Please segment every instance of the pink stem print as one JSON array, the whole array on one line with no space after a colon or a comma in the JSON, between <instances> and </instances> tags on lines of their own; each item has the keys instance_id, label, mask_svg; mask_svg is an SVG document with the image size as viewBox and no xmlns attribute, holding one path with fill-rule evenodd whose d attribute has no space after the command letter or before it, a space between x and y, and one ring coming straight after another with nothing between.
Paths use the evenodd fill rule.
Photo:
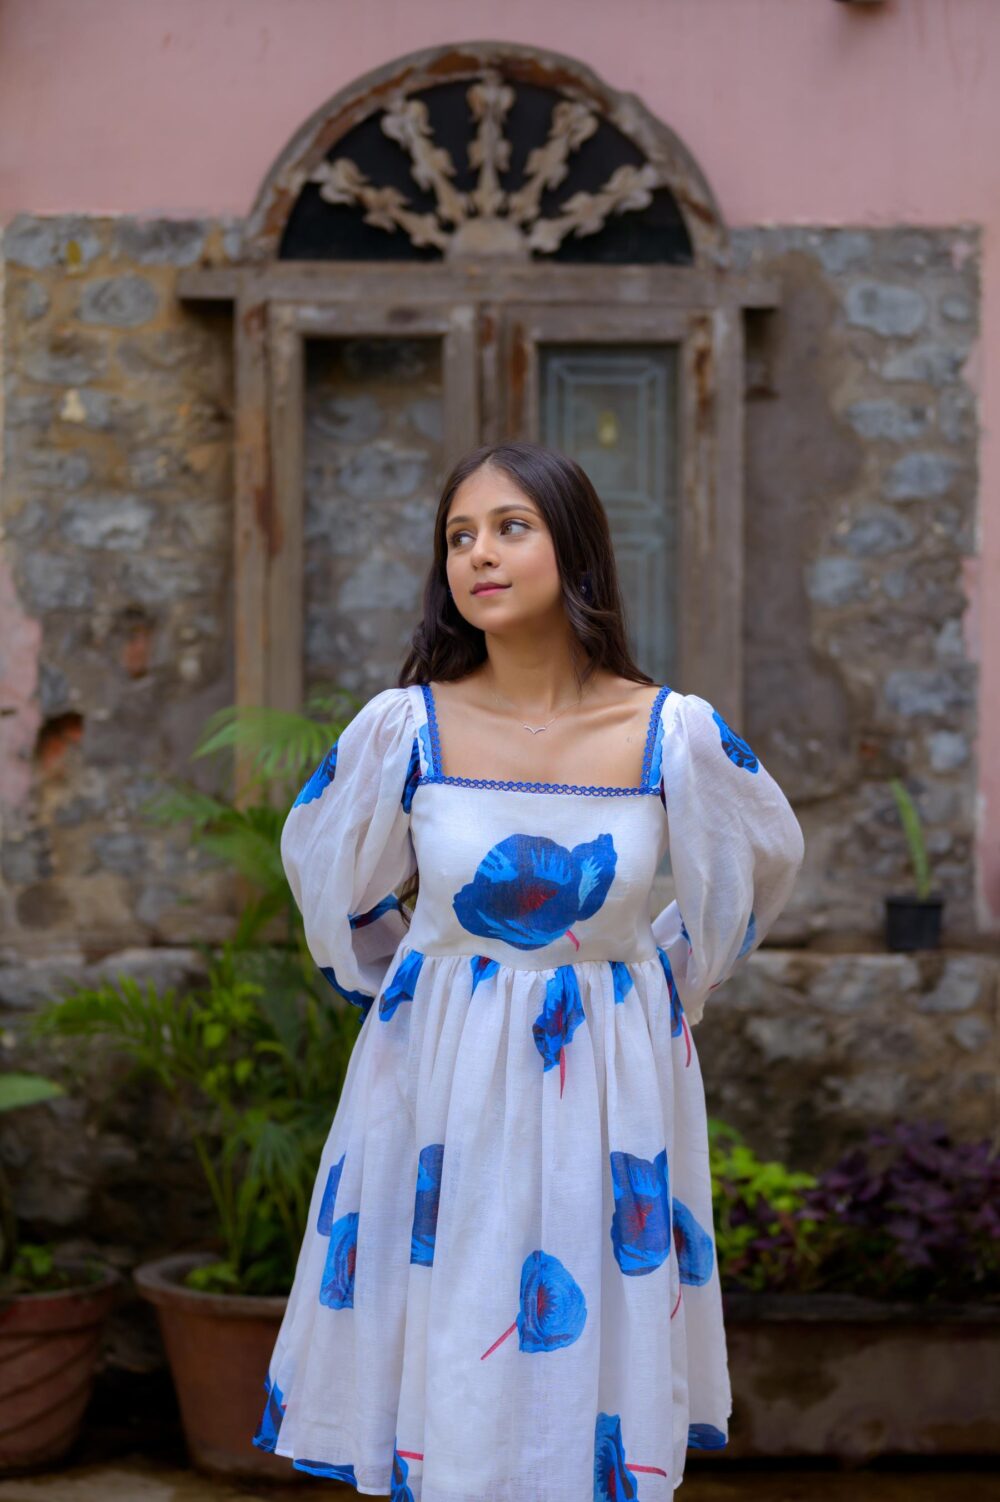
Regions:
<instances>
[{"instance_id":1,"label":"pink stem print","mask_svg":"<svg viewBox=\"0 0 1000 1502\"><path fill-rule=\"evenodd\" d=\"M573 933L571 929L566 930L566 936L570 938L576 949L579 950L580 946L579 941Z\"/></svg>"},{"instance_id":2,"label":"pink stem print","mask_svg":"<svg viewBox=\"0 0 1000 1502\"><path fill-rule=\"evenodd\" d=\"M686 1018L682 1015L681 1019L685 1037L687 1052L685 1067L689 1067L692 1055L692 1046L690 1033Z\"/></svg>"},{"instance_id":3,"label":"pink stem print","mask_svg":"<svg viewBox=\"0 0 1000 1502\"><path fill-rule=\"evenodd\" d=\"M517 1329L517 1319L493 1344L486 1352L482 1354L481 1359L485 1359L497 1349L502 1343L506 1339Z\"/></svg>"},{"instance_id":4,"label":"pink stem print","mask_svg":"<svg viewBox=\"0 0 1000 1502\"><path fill-rule=\"evenodd\" d=\"M628 1465L631 1470L638 1472L642 1472L656 1474L666 1477L667 1471L657 1467L640 1465L629 1460Z\"/></svg>"},{"instance_id":5,"label":"pink stem print","mask_svg":"<svg viewBox=\"0 0 1000 1502\"><path fill-rule=\"evenodd\" d=\"M562 1098L564 1087L566 1070L565 1047L560 1049L559 1061L560 1079L560 1098Z\"/></svg>"},{"instance_id":6,"label":"pink stem print","mask_svg":"<svg viewBox=\"0 0 1000 1502\"><path fill-rule=\"evenodd\" d=\"M680 1305L682 1293L682 1289L679 1287L677 1300L670 1316L671 1320L675 1316Z\"/></svg>"},{"instance_id":7,"label":"pink stem print","mask_svg":"<svg viewBox=\"0 0 1000 1502\"><path fill-rule=\"evenodd\" d=\"M399 1451L396 1452L404 1459L423 1460L424 1458L423 1454L419 1452Z\"/></svg>"}]
</instances>

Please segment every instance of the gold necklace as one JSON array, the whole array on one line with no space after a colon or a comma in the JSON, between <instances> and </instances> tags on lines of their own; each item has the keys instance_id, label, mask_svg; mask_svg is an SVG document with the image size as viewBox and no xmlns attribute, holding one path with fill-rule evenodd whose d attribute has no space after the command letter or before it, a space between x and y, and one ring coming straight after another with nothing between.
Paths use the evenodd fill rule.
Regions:
<instances>
[{"instance_id":1,"label":"gold necklace","mask_svg":"<svg viewBox=\"0 0 1000 1502\"><path fill-rule=\"evenodd\" d=\"M540 733L549 727L557 717L573 706L567 705L552 716L550 720L543 725L536 727L530 725L524 722L520 722L522 727L534 734ZM494 689L492 689L494 696L499 704L504 702ZM583 696L581 692L576 702L576 707L579 707ZM517 709L510 701L506 701L510 708Z\"/></svg>"}]
</instances>

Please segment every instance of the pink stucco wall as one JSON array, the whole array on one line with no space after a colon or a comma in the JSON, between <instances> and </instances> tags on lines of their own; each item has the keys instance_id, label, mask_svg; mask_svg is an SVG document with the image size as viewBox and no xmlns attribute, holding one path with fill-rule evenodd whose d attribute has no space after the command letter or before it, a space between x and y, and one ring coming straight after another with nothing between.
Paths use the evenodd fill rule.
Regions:
<instances>
[{"instance_id":1,"label":"pink stucco wall","mask_svg":"<svg viewBox=\"0 0 1000 1502\"><path fill-rule=\"evenodd\" d=\"M19 212L246 213L262 176L290 134L317 105L354 77L419 47L477 38L504 39L569 53L592 66L614 86L634 91L686 141L711 183L728 223L891 224L979 223L985 228L982 342L967 374L979 390L981 425L981 551L968 570L970 640L981 665L981 906L984 925L1000 927L1000 758L988 752L1000 743L1000 143L1000 0L885 0L882 5L858 6L827 0L503 0L191 0L0 0L0 223Z\"/></svg>"}]
</instances>

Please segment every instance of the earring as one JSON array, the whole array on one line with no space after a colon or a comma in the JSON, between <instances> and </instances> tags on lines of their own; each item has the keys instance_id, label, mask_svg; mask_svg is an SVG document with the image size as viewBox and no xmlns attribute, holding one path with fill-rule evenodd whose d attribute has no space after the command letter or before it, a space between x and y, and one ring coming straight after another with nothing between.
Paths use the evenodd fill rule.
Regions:
<instances>
[{"instance_id":1,"label":"earring","mask_svg":"<svg viewBox=\"0 0 1000 1502\"><path fill-rule=\"evenodd\" d=\"M591 576L589 570L581 575L580 584L581 592L586 600L590 600L592 596Z\"/></svg>"}]
</instances>

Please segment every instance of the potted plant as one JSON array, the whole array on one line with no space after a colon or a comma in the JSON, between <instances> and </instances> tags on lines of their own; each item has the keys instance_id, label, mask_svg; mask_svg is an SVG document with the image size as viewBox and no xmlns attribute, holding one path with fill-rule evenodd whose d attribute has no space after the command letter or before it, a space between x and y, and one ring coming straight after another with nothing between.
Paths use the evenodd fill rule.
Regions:
<instances>
[{"instance_id":1,"label":"potted plant","mask_svg":"<svg viewBox=\"0 0 1000 1502\"><path fill-rule=\"evenodd\" d=\"M90 1397L104 1326L120 1290L121 1279L114 1269L94 1261L62 1260L50 1247L20 1242L12 1192L0 1162L0 1475L42 1468L62 1458L76 1441ZM37 1075L11 1072L0 1076L0 1113L25 1109L64 1094L60 1084Z\"/></svg>"},{"instance_id":2,"label":"potted plant","mask_svg":"<svg viewBox=\"0 0 1000 1502\"><path fill-rule=\"evenodd\" d=\"M250 1444L263 1408L267 1367L294 1274L316 1171L358 1031L358 1014L329 986L312 961L281 865L279 841L284 815L298 787L336 737L336 727L303 716L227 711L209 721L196 755L221 754L236 746L251 776L231 802L182 785L149 809L156 819L186 819L196 842L227 862L250 890L234 938L215 953L201 944L206 980L181 994L124 976L95 988L77 988L41 1010L34 1025L40 1035L101 1043L130 1059L132 1068L167 1097L199 1167L215 1219L211 1245L179 1251L136 1268L139 1291L157 1308L191 1457L201 1469L233 1476L287 1476L287 1466Z\"/></svg>"},{"instance_id":3,"label":"potted plant","mask_svg":"<svg viewBox=\"0 0 1000 1502\"><path fill-rule=\"evenodd\" d=\"M717 1248L735 1400L732 1432L725 1456L826 1454L861 1461L880 1453L997 1453L1000 1431L995 1401L995 1376L1000 1360L1000 1158L991 1142L955 1143L940 1124L920 1122L870 1132L864 1142L817 1175L791 1173L780 1163L761 1163L734 1130L713 1120L710 1135Z\"/></svg>"},{"instance_id":4,"label":"potted plant","mask_svg":"<svg viewBox=\"0 0 1000 1502\"><path fill-rule=\"evenodd\" d=\"M914 875L915 889L913 894L886 896L886 944L890 951L908 951L939 948L944 900L941 895L932 895L928 860L920 816L912 797L901 780L895 777L890 783L906 838Z\"/></svg>"}]
</instances>

